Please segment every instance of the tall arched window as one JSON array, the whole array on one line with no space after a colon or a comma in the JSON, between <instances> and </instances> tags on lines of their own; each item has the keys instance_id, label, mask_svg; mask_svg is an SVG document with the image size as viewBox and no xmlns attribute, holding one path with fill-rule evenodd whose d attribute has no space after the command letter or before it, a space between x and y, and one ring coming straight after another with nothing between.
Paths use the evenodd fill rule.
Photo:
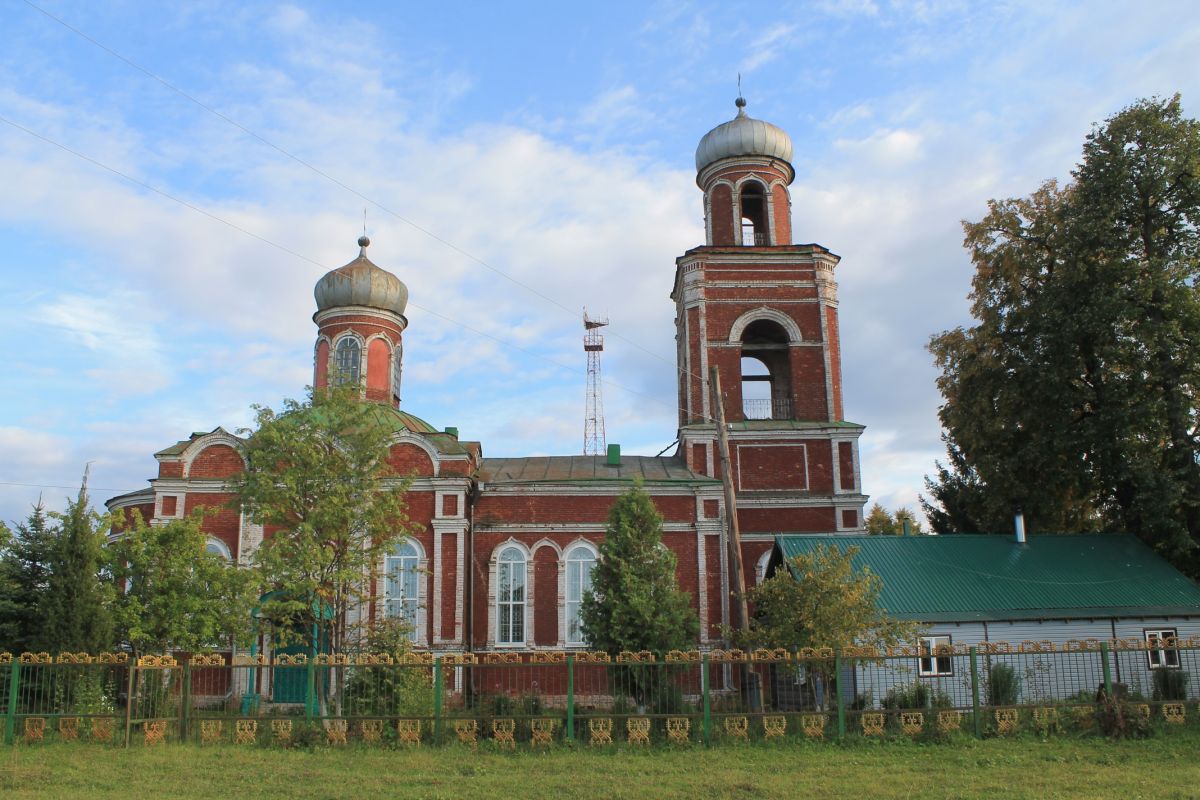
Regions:
<instances>
[{"instance_id":1,"label":"tall arched window","mask_svg":"<svg viewBox=\"0 0 1200 800\"><path fill-rule=\"evenodd\" d=\"M360 381L361 351L361 345L353 336L346 336L339 341L336 347L334 369L332 380L333 385L356 384Z\"/></svg>"},{"instance_id":2,"label":"tall arched window","mask_svg":"<svg viewBox=\"0 0 1200 800\"><path fill-rule=\"evenodd\" d=\"M596 561L596 555L593 549L581 544L570 549L566 556L566 585L565 589L566 607L566 644L571 645L581 645L586 644L581 625L580 614L583 597L591 595L591 574Z\"/></svg>"},{"instance_id":3,"label":"tall arched window","mask_svg":"<svg viewBox=\"0 0 1200 800\"><path fill-rule=\"evenodd\" d=\"M741 336L741 363L742 367L741 386L743 394L743 415L745 419L793 419L789 334L778 322L768 319L757 319L746 326Z\"/></svg>"},{"instance_id":4,"label":"tall arched window","mask_svg":"<svg viewBox=\"0 0 1200 800\"><path fill-rule=\"evenodd\" d=\"M741 187L740 194L742 237L742 245L747 246L765 246L770 244L768 232L766 209L766 202L763 185L755 181L749 181Z\"/></svg>"},{"instance_id":5,"label":"tall arched window","mask_svg":"<svg viewBox=\"0 0 1200 800\"><path fill-rule=\"evenodd\" d=\"M519 548L510 546L504 549L500 554L497 567L497 644L510 645L525 644L526 576L526 557Z\"/></svg>"},{"instance_id":6,"label":"tall arched window","mask_svg":"<svg viewBox=\"0 0 1200 800\"><path fill-rule=\"evenodd\" d=\"M402 619L410 628L409 638L415 642L418 638L419 582L419 553L415 545L409 541L401 541L385 559L385 580L384 595L386 616Z\"/></svg>"}]
</instances>

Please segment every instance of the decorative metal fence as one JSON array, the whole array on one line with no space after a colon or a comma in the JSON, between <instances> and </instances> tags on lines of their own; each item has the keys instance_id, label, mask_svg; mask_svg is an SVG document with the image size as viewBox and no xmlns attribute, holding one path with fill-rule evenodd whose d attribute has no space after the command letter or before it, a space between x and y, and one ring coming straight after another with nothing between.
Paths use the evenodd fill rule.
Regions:
<instances>
[{"instance_id":1,"label":"decorative metal fence","mask_svg":"<svg viewBox=\"0 0 1200 800\"><path fill-rule=\"evenodd\" d=\"M1200 638L1183 642L1095 641L992 643L954 647L786 651L782 650L634 653L557 652L450 654L280 656L274 659L219 654L144 656L132 663L128 654L0 654L0 712L6 744L61 740L125 746L176 742L274 745L376 743L545 748L564 741L598 746L861 737L927 737L1007 735L1019 731L1145 732L1193 724L1200 718L1200 681L1192 682L1200 663Z\"/></svg>"}]
</instances>

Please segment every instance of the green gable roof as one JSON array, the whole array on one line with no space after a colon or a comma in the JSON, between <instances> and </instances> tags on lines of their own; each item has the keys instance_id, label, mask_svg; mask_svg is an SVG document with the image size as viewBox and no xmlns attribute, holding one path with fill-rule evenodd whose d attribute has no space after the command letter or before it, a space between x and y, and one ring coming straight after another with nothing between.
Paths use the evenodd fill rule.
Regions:
<instances>
[{"instance_id":1,"label":"green gable roof","mask_svg":"<svg viewBox=\"0 0 1200 800\"><path fill-rule=\"evenodd\" d=\"M1046 535L1029 536L1027 545L1019 545L1008 535L878 536L777 536L773 562L813 551L818 545L860 549L853 559L855 569L868 568L882 579L880 606L894 617L928 622L1098 618L1139 616L1200 615L1200 588L1131 535Z\"/></svg>"}]
</instances>

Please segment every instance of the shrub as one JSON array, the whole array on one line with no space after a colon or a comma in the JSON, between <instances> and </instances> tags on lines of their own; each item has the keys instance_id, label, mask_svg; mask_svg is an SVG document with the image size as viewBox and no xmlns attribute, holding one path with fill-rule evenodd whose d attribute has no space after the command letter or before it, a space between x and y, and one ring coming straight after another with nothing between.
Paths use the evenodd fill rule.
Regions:
<instances>
[{"instance_id":1,"label":"shrub","mask_svg":"<svg viewBox=\"0 0 1200 800\"><path fill-rule=\"evenodd\" d=\"M1021 682L1013 667L1007 664L999 663L994 663L990 665L987 683L987 705L992 706L1007 706L1016 704L1020 691Z\"/></svg>"},{"instance_id":2,"label":"shrub","mask_svg":"<svg viewBox=\"0 0 1200 800\"><path fill-rule=\"evenodd\" d=\"M907 685L891 687L881 703L883 708L895 710L902 709L935 708L950 708L953 704L951 698L944 692L934 689L925 683L916 682Z\"/></svg>"},{"instance_id":3,"label":"shrub","mask_svg":"<svg viewBox=\"0 0 1200 800\"><path fill-rule=\"evenodd\" d=\"M1186 700L1187 694L1187 686L1190 677L1188 672L1177 669L1160 668L1154 671L1152 680L1153 686L1153 700L1158 701L1179 701Z\"/></svg>"}]
</instances>

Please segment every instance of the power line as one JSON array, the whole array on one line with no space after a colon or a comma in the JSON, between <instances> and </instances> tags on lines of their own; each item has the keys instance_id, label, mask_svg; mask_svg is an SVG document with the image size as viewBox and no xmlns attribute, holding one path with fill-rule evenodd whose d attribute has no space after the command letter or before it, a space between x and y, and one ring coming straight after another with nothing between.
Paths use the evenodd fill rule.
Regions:
<instances>
[{"instance_id":1,"label":"power line","mask_svg":"<svg viewBox=\"0 0 1200 800\"><path fill-rule=\"evenodd\" d=\"M244 228L226 219L95 159L72 148L0 115L0 121L28 135L158 195L289 255L324 269L328 269L327 265L265 237ZM409 305L460 328L531 356L545 361L571 373L577 373L577 368L483 331L429 308L410 301ZM658 397L609 380L604 380L610 385L637 396L644 397L678 411L678 406L662 400Z\"/></svg>"},{"instance_id":2,"label":"power line","mask_svg":"<svg viewBox=\"0 0 1200 800\"><path fill-rule=\"evenodd\" d=\"M243 125L227 115L205 103L174 84L68 23L30 0L23 0L28 6L135 70L155 81L164 87L299 165L307 169L428 237L529 292L573 317L576 312L554 298L498 268L481 258L402 215L293 153ZM611 331L610 335L667 364L673 363L668 358L615 331ZM700 377L682 370L681 365L675 364L676 369L692 377Z\"/></svg>"},{"instance_id":3,"label":"power line","mask_svg":"<svg viewBox=\"0 0 1200 800\"><path fill-rule=\"evenodd\" d=\"M20 487L31 488L46 488L76 490L80 489L80 485L54 485L16 482L0 481L0 486ZM93 487L89 486L87 491L110 492L127 493L140 490L126 488L122 489L112 488Z\"/></svg>"}]
</instances>

